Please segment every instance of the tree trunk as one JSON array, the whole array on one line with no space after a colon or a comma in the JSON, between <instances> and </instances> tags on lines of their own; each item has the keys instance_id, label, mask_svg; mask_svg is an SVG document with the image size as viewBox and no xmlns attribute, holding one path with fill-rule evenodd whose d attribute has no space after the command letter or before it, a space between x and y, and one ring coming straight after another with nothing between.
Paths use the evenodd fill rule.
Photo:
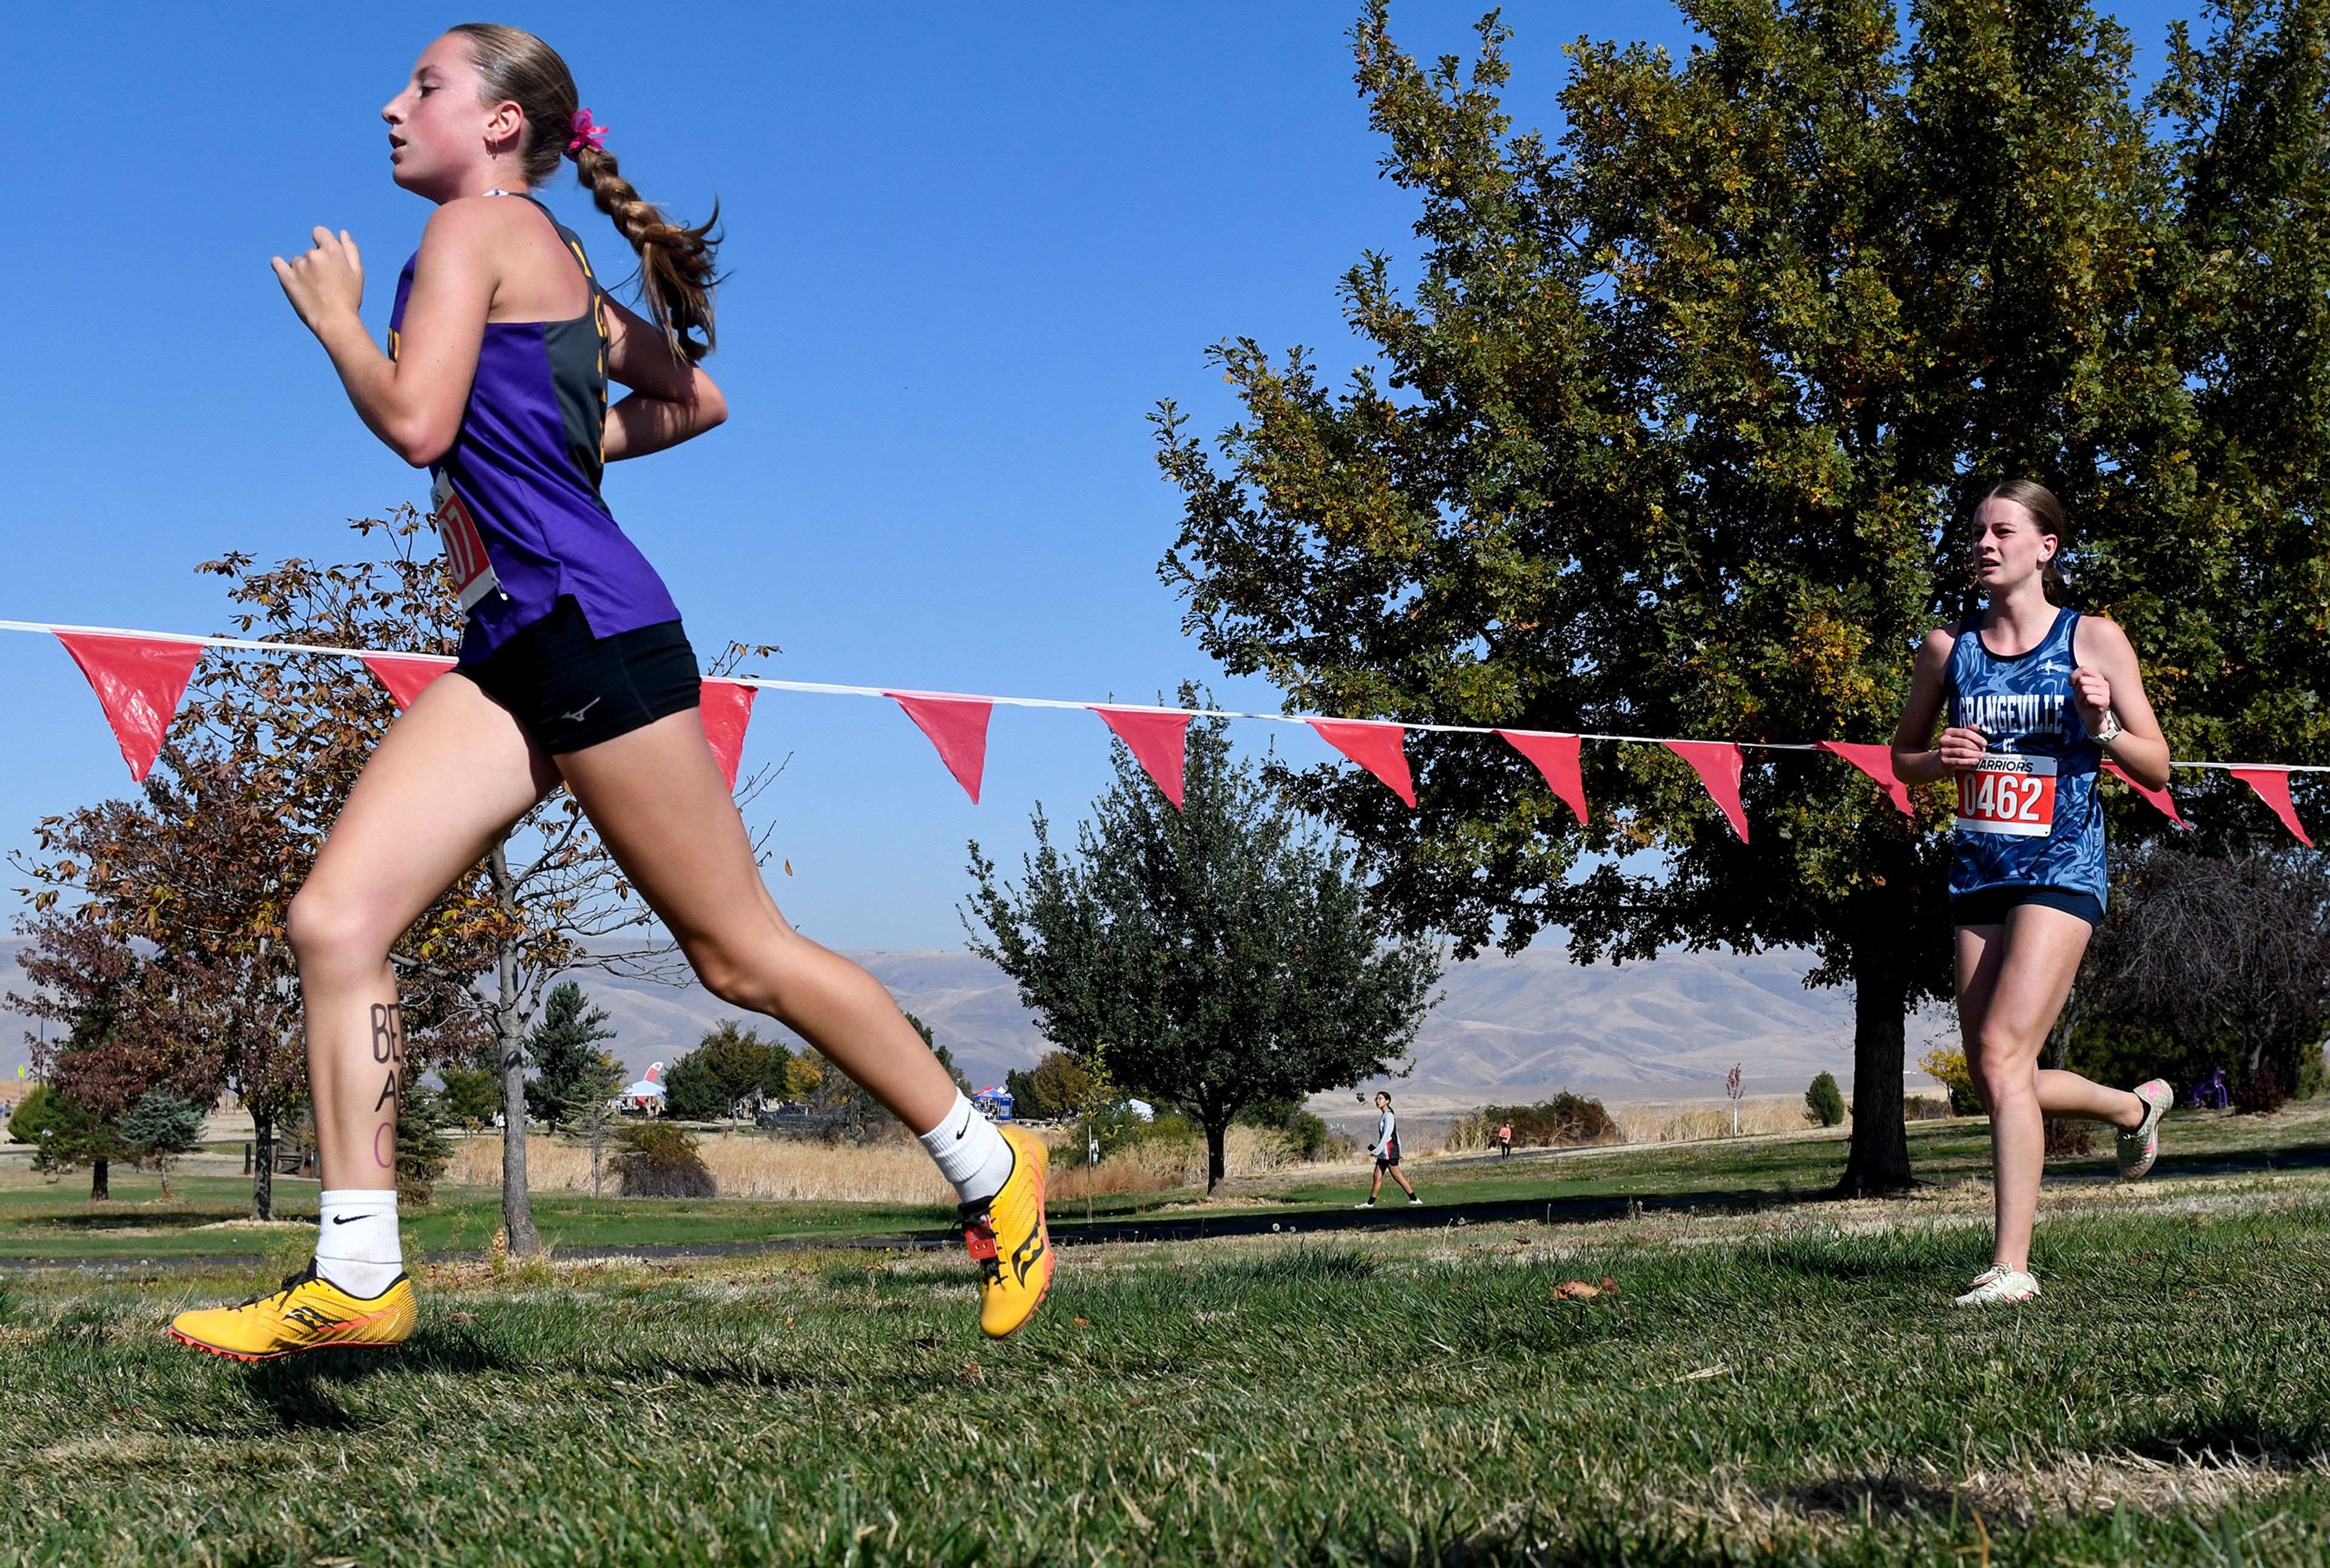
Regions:
<instances>
[{"instance_id":1,"label":"tree trunk","mask_svg":"<svg viewBox=\"0 0 2330 1568\"><path fill-rule=\"evenodd\" d=\"M1208 1184L1207 1194L1209 1199L1217 1196L1224 1183L1226 1169L1226 1139L1228 1122L1226 1117L1217 1120L1208 1117L1205 1125L1208 1151Z\"/></svg>"},{"instance_id":2,"label":"tree trunk","mask_svg":"<svg viewBox=\"0 0 2330 1568\"><path fill-rule=\"evenodd\" d=\"M1897 973L1877 955L1856 956L1854 967L1854 1077L1852 1132L1847 1167L1836 1189L1840 1196L1870 1196L1904 1192L1912 1185L1904 1118L1905 1022L1908 993Z\"/></svg>"},{"instance_id":3,"label":"tree trunk","mask_svg":"<svg viewBox=\"0 0 2330 1568\"><path fill-rule=\"evenodd\" d=\"M90 1195L90 1202L109 1201L109 1164L108 1160L100 1158L91 1161L91 1184Z\"/></svg>"},{"instance_id":4,"label":"tree trunk","mask_svg":"<svg viewBox=\"0 0 2330 1568\"><path fill-rule=\"evenodd\" d=\"M253 1121L256 1160L252 1200L252 1219L262 1221L272 1221L272 1179L275 1151L272 1117L253 1113Z\"/></svg>"},{"instance_id":5,"label":"tree trunk","mask_svg":"<svg viewBox=\"0 0 2330 1568\"><path fill-rule=\"evenodd\" d=\"M495 1012L497 1061L503 1082L505 1119L502 1202L507 1255L530 1258L542 1252L542 1242L531 1219L527 1188L524 1037L521 1031L519 982L516 945L506 937L497 944L497 995ZM507 913L516 916L514 887L504 844L497 843L490 857L490 870L497 897Z\"/></svg>"}]
</instances>

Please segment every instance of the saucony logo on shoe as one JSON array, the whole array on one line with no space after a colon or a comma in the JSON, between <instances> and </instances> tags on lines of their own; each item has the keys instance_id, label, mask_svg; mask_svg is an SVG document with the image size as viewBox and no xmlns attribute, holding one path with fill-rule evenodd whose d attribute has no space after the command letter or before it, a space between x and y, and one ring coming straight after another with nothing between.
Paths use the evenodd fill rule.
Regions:
<instances>
[{"instance_id":1,"label":"saucony logo on shoe","mask_svg":"<svg viewBox=\"0 0 2330 1568\"><path fill-rule=\"evenodd\" d=\"M1012 1265L1018 1282L1024 1287L1029 1271L1041 1259L1045 1250L1045 1243L1041 1233L1031 1233L1014 1252Z\"/></svg>"}]
</instances>

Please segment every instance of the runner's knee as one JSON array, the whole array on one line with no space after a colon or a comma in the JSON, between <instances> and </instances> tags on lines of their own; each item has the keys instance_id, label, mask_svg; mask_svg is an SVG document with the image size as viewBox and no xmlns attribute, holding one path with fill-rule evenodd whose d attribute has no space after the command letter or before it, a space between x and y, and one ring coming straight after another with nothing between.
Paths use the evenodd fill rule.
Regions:
<instances>
[{"instance_id":1,"label":"runner's knee","mask_svg":"<svg viewBox=\"0 0 2330 1568\"><path fill-rule=\"evenodd\" d=\"M387 930L360 895L310 880L291 900L287 921L289 937L302 974L312 979L317 974L343 968L375 968L384 963L397 933Z\"/></svg>"},{"instance_id":2,"label":"runner's knee","mask_svg":"<svg viewBox=\"0 0 2330 1568\"><path fill-rule=\"evenodd\" d=\"M784 955L774 943L708 940L687 944L687 955L701 984L726 1004L784 1021L798 986L791 982Z\"/></svg>"}]
</instances>

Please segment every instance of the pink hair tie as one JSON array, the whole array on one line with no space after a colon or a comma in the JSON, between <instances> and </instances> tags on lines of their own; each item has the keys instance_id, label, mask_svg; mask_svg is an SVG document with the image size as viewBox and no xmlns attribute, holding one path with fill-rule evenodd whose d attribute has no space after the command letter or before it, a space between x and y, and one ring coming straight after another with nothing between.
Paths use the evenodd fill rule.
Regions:
<instances>
[{"instance_id":1,"label":"pink hair tie","mask_svg":"<svg viewBox=\"0 0 2330 1568\"><path fill-rule=\"evenodd\" d=\"M570 125L573 134L566 149L568 157L575 157L584 147L603 152L605 137L609 128L593 124L590 109L584 106L577 109L571 118Z\"/></svg>"}]
</instances>

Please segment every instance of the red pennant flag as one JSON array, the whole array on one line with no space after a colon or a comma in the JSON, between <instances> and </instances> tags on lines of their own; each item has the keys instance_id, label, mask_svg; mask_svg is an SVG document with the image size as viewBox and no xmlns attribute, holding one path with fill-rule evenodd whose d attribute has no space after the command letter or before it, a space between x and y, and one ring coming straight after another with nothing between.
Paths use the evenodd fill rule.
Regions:
<instances>
[{"instance_id":1,"label":"red pennant flag","mask_svg":"<svg viewBox=\"0 0 2330 1568\"><path fill-rule=\"evenodd\" d=\"M1739 746L1731 743L1671 740L1662 743L1689 764L1700 776L1711 799L1719 806L1743 844L1749 839L1739 796L1745 757Z\"/></svg>"},{"instance_id":2,"label":"red pennant flag","mask_svg":"<svg viewBox=\"0 0 2330 1568\"><path fill-rule=\"evenodd\" d=\"M730 680L713 679L701 682L701 718L707 740L731 790L734 789L740 765L742 749L758 688Z\"/></svg>"},{"instance_id":3,"label":"red pennant flag","mask_svg":"<svg viewBox=\"0 0 2330 1568\"><path fill-rule=\"evenodd\" d=\"M1091 708L1125 744L1177 811L1182 809L1185 791L1186 731L1193 715L1115 708L1095 705Z\"/></svg>"},{"instance_id":4,"label":"red pennant flag","mask_svg":"<svg viewBox=\"0 0 2330 1568\"><path fill-rule=\"evenodd\" d=\"M930 738L948 768L976 805L980 797L991 702L978 698L885 691Z\"/></svg>"},{"instance_id":5,"label":"red pennant flag","mask_svg":"<svg viewBox=\"0 0 2330 1568\"><path fill-rule=\"evenodd\" d=\"M2136 783L2114 762L2107 758L2102 764L2103 770L2116 777L2180 827L2189 827L2178 813L2171 794L2167 789L2153 789Z\"/></svg>"},{"instance_id":6,"label":"red pennant flag","mask_svg":"<svg viewBox=\"0 0 2330 1568\"><path fill-rule=\"evenodd\" d=\"M1841 757L1880 784L1896 807L1905 814L1915 815L1905 785L1895 776L1889 746L1824 741L1817 743L1821 748Z\"/></svg>"},{"instance_id":7,"label":"red pennant flag","mask_svg":"<svg viewBox=\"0 0 2330 1568\"><path fill-rule=\"evenodd\" d=\"M2226 770L2247 782L2302 844L2312 849L2313 841L2304 830L2296 813L2290 790L2290 774L2287 768L2233 766Z\"/></svg>"},{"instance_id":8,"label":"red pennant flag","mask_svg":"<svg viewBox=\"0 0 2330 1568\"><path fill-rule=\"evenodd\" d=\"M1568 804L1582 823L1588 820L1586 799L1583 788L1580 764L1580 738L1577 735L1500 730L1498 734L1538 767L1556 796Z\"/></svg>"},{"instance_id":9,"label":"red pennant flag","mask_svg":"<svg viewBox=\"0 0 2330 1568\"><path fill-rule=\"evenodd\" d=\"M394 653L364 653L361 660L390 694L400 712L410 708L425 687L455 666L456 660L450 657Z\"/></svg>"},{"instance_id":10,"label":"red pennant flag","mask_svg":"<svg viewBox=\"0 0 2330 1568\"><path fill-rule=\"evenodd\" d=\"M1404 753L1404 728L1397 724L1371 721L1311 719L1305 721L1335 749L1362 766L1396 793L1412 810L1416 803L1410 769Z\"/></svg>"},{"instance_id":11,"label":"red pennant flag","mask_svg":"<svg viewBox=\"0 0 2330 1568\"><path fill-rule=\"evenodd\" d=\"M106 633L57 632L56 635L95 689L135 782L142 783L153 765L178 704L204 651L201 642Z\"/></svg>"}]
</instances>

